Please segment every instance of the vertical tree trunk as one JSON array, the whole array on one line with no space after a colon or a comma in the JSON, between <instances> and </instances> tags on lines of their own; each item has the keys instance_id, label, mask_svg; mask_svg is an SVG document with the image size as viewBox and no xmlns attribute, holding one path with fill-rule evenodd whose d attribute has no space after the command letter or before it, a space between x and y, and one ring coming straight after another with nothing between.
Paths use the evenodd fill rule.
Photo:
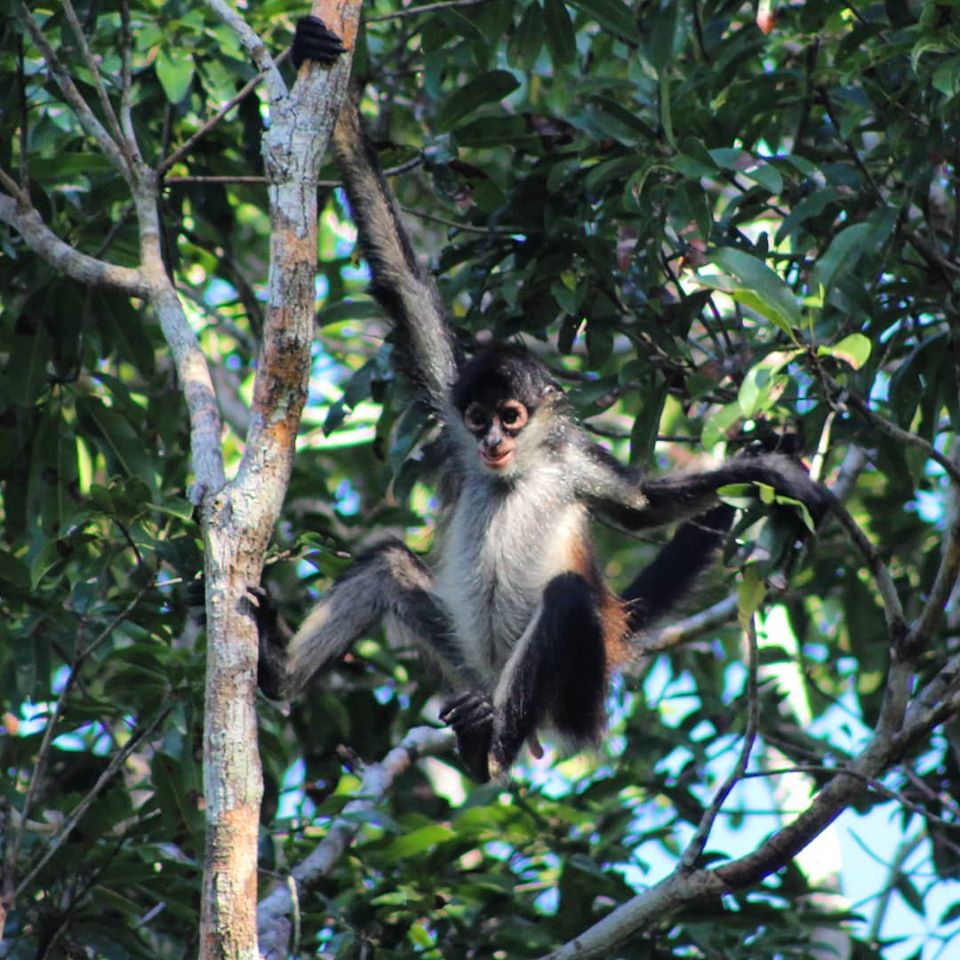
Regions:
<instances>
[{"instance_id":1,"label":"vertical tree trunk","mask_svg":"<svg viewBox=\"0 0 960 960\"><path fill-rule=\"evenodd\" d=\"M315 280L317 265L317 175L348 83L351 59L348 52L333 68L302 65L295 86L287 92L276 74L270 83L270 128L264 133L263 150L269 185L272 227L268 306L245 453L235 479L207 501L205 513L208 643L204 735L204 781L207 831L199 955L204 960L251 960L257 955L256 926L258 829L262 782L255 707L258 634L248 588L259 584L265 552L289 482L300 418L307 393L315 311ZM354 46L359 18L360 0L325 1L314 5L314 12L342 36L348 51ZM229 9L217 7L219 14L232 23L258 64L264 50Z\"/></svg>"}]
</instances>

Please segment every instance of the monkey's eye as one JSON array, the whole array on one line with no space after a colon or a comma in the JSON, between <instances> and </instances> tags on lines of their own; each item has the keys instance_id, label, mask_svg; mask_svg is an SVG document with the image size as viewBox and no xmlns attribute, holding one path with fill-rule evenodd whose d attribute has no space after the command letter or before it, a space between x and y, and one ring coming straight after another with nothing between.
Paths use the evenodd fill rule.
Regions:
<instances>
[{"instance_id":1,"label":"monkey's eye","mask_svg":"<svg viewBox=\"0 0 960 960\"><path fill-rule=\"evenodd\" d=\"M466 409L464 413L464 420L468 428L473 432L481 432L486 430L489 424L489 416L487 410L481 405L477 403L471 403Z\"/></svg>"},{"instance_id":2,"label":"monkey's eye","mask_svg":"<svg viewBox=\"0 0 960 960\"><path fill-rule=\"evenodd\" d=\"M499 417L503 425L515 430L521 429L527 422L529 418L528 412L525 406L518 401L510 400L499 405L498 410Z\"/></svg>"}]
</instances>

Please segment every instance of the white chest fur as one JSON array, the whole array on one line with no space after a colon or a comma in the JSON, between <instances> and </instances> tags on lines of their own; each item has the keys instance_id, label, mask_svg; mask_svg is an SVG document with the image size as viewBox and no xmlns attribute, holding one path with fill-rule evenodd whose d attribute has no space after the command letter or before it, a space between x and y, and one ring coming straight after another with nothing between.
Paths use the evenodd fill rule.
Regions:
<instances>
[{"instance_id":1,"label":"white chest fur","mask_svg":"<svg viewBox=\"0 0 960 960\"><path fill-rule=\"evenodd\" d=\"M570 547L581 542L587 520L586 510L572 497L568 481L561 471L545 466L538 474L513 487L495 487L484 477L470 477L444 527L436 585L437 593L451 616L455 632L469 663L482 675L494 683L508 656L533 617L545 585L558 574L571 569L576 559Z\"/></svg>"}]
</instances>

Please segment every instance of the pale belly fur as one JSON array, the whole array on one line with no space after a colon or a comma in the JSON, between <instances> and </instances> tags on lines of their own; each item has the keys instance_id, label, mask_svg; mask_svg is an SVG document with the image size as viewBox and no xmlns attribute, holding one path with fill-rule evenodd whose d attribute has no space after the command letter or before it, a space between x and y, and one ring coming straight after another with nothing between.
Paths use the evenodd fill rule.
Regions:
<instances>
[{"instance_id":1,"label":"pale belly fur","mask_svg":"<svg viewBox=\"0 0 960 960\"><path fill-rule=\"evenodd\" d=\"M436 580L436 592L449 615L467 662L493 686L514 646L535 615L543 589L554 576L577 567L573 547L581 542L587 522L586 510L569 495L561 478L546 476L542 482L528 482L501 496L470 496L467 488L445 525Z\"/></svg>"}]
</instances>

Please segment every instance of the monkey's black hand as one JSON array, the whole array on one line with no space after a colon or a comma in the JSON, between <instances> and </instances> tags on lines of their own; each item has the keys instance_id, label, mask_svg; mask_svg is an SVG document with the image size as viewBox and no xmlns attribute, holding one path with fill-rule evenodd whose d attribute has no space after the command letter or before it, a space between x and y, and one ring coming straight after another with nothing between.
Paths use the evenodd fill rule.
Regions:
<instances>
[{"instance_id":1,"label":"monkey's black hand","mask_svg":"<svg viewBox=\"0 0 960 960\"><path fill-rule=\"evenodd\" d=\"M260 586L248 588L247 599L253 610L259 637L258 686L267 698L278 700L284 699L282 688L284 673L283 666L285 662L285 644L283 634L280 628L278 606L266 589Z\"/></svg>"},{"instance_id":2,"label":"monkey's black hand","mask_svg":"<svg viewBox=\"0 0 960 960\"><path fill-rule=\"evenodd\" d=\"M332 65L345 50L339 37L327 28L321 19L312 15L299 18L296 25L291 54L294 66L298 69L304 61L311 60L327 66Z\"/></svg>"},{"instance_id":3,"label":"monkey's black hand","mask_svg":"<svg viewBox=\"0 0 960 960\"><path fill-rule=\"evenodd\" d=\"M486 783L490 778L488 759L493 735L494 713L490 699L482 693L473 691L457 696L445 704L440 713L440 720L452 727L457 737L458 751L471 777L479 783Z\"/></svg>"},{"instance_id":4,"label":"monkey's black hand","mask_svg":"<svg viewBox=\"0 0 960 960\"><path fill-rule=\"evenodd\" d=\"M206 622L205 595L205 577L199 574L186 583L184 593L187 607L190 614L201 626L205 626Z\"/></svg>"}]
</instances>

